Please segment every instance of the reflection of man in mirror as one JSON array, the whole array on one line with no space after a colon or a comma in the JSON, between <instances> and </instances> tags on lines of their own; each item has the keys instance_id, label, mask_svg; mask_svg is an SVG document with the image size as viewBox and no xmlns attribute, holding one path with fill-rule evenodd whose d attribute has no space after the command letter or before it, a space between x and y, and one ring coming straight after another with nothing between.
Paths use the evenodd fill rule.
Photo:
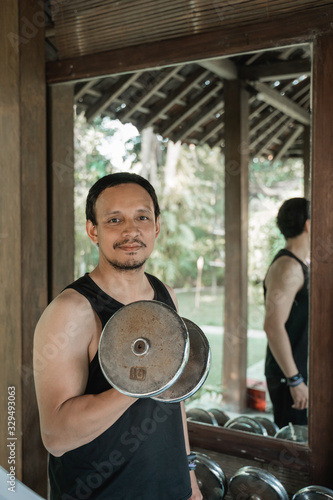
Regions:
<instances>
[{"instance_id":1,"label":"reflection of man in mirror","mask_svg":"<svg viewBox=\"0 0 333 500\"><path fill-rule=\"evenodd\" d=\"M264 328L267 335L268 342L265 366L265 373L268 389L273 407L275 423L280 427L286 426L290 422L297 425L307 425L308 390L307 383L308 335L308 288L309 274L308 270L310 247L310 202L304 198L293 198L284 202L280 208L277 217L277 224L286 241L285 248L278 252L270 266L264 280L264 290L266 306Z\"/></svg>"}]
</instances>

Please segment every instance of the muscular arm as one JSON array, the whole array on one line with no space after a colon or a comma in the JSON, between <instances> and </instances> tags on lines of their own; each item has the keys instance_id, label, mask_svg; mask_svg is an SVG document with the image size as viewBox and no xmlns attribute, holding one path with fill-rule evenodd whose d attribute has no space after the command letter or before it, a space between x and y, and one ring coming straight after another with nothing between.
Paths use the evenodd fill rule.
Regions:
<instances>
[{"instance_id":1,"label":"muscular arm","mask_svg":"<svg viewBox=\"0 0 333 500\"><path fill-rule=\"evenodd\" d=\"M269 271L265 281L267 290L264 329L266 333L270 349L277 363L286 377L291 377L299 371L294 359L290 342L285 326L288 318L296 295L304 283L304 276L300 264L290 257L284 256L274 262ZM306 408L308 395L306 385L303 383L298 386L290 389L294 402L294 407L299 409Z\"/></svg>"},{"instance_id":2,"label":"muscular arm","mask_svg":"<svg viewBox=\"0 0 333 500\"><path fill-rule=\"evenodd\" d=\"M48 451L56 456L60 456L64 453L87 443L94 439L114 423L136 400L121 394L113 388L99 395L84 395L88 375L89 359L89 353L101 329L99 322L87 301L73 290L67 290L52 302L44 312L36 328L34 342L34 370L35 384L40 417L41 433L44 444Z\"/></svg>"}]
</instances>

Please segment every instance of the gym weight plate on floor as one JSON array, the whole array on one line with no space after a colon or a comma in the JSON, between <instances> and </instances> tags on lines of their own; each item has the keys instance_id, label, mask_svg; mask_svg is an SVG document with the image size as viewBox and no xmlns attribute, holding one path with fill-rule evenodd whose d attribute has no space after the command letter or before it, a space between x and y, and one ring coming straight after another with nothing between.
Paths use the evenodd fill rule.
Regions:
<instances>
[{"instance_id":1,"label":"gym weight plate on floor","mask_svg":"<svg viewBox=\"0 0 333 500\"><path fill-rule=\"evenodd\" d=\"M297 492L296 492L292 498L292 500L333 500L333 490L327 488L322 486L312 485L301 489Z\"/></svg>"},{"instance_id":2,"label":"gym weight plate on floor","mask_svg":"<svg viewBox=\"0 0 333 500\"><path fill-rule=\"evenodd\" d=\"M198 452L194 452L196 455L195 461L196 467L195 472L198 485L204 500L220 500L224 498L227 492L227 480L223 471L219 465L209 457L206 455Z\"/></svg>"},{"instance_id":3,"label":"gym weight plate on floor","mask_svg":"<svg viewBox=\"0 0 333 500\"><path fill-rule=\"evenodd\" d=\"M229 485L229 491L233 500L288 500L289 498L285 489L279 480L270 473L262 469L250 466L245 466L238 470L230 480Z\"/></svg>"},{"instance_id":4,"label":"gym weight plate on floor","mask_svg":"<svg viewBox=\"0 0 333 500\"><path fill-rule=\"evenodd\" d=\"M164 401L169 402L180 401L188 397L201 386L208 374L210 359L210 353L208 341L199 328L191 322L180 317L176 311L167 305L158 301L137 301L124 306L120 309L109 319L102 332L99 344L99 361L104 375L110 384L120 392L132 397L156 397L169 389L176 383L174 394L166 393L165 398L158 398ZM186 385L188 371L191 375L193 387ZM178 380L185 372L183 384ZM197 376L197 372L201 373L201 378ZM201 366L198 362L199 357L201 361Z\"/></svg>"}]
</instances>

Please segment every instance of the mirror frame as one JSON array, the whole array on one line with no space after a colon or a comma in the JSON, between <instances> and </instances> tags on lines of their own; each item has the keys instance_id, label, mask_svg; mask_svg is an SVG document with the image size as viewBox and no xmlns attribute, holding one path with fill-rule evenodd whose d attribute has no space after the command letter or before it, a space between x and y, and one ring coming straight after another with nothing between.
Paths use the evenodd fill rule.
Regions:
<instances>
[{"instance_id":1,"label":"mirror frame","mask_svg":"<svg viewBox=\"0 0 333 500\"><path fill-rule=\"evenodd\" d=\"M179 51L179 40L167 40L134 48L130 47L103 53L99 59L92 55L71 60L49 62L46 66L46 78L49 85L76 81L106 75L129 72L233 55L284 46L308 43L313 45L313 73L312 82L313 104L312 137L312 236L311 249L312 263L310 289L310 364L311 382L309 386L310 396L309 446L290 445L289 449L299 454L302 468L310 473L313 484L320 484L332 487L331 459L333 455L333 441L330 430L333 419L333 398L329 398L328 381L333 380L333 365L330 353L333 349L333 292L333 243L330 236L333 232L333 198L331 194L333 185L333 155L331 127L331 118L333 114L333 95L331 91L333 84L333 38L331 22L333 18L333 5L304 9L299 12L296 24L294 14L276 18L272 16L259 23L243 26L240 31L227 27L217 30L185 37ZM227 450L229 455L242 456L246 455L265 461L272 455L278 458L286 446L286 441L247 435L243 432L213 428L208 430L205 424L189 423L190 439L210 446L218 451Z\"/></svg>"}]
</instances>

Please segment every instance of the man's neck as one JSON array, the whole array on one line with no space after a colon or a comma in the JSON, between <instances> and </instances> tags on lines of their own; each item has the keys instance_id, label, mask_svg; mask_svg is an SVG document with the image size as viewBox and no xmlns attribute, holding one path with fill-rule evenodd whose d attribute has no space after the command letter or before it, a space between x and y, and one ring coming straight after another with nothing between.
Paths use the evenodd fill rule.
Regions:
<instances>
[{"instance_id":1,"label":"man's neck","mask_svg":"<svg viewBox=\"0 0 333 500\"><path fill-rule=\"evenodd\" d=\"M302 261L305 263L308 263L310 254L309 242L309 238L306 233L302 233L302 234L294 238L288 238L286 242L285 248L291 252Z\"/></svg>"},{"instance_id":2,"label":"man's neck","mask_svg":"<svg viewBox=\"0 0 333 500\"><path fill-rule=\"evenodd\" d=\"M90 274L90 276L102 290L113 298L124 304L126 304L140 300L152 300L154 297L154 292L145 274L144 265L139 269L131 270L118 270L109 265L108 267L102 269L99 264Z\"/></svg>"}]
</instances>

